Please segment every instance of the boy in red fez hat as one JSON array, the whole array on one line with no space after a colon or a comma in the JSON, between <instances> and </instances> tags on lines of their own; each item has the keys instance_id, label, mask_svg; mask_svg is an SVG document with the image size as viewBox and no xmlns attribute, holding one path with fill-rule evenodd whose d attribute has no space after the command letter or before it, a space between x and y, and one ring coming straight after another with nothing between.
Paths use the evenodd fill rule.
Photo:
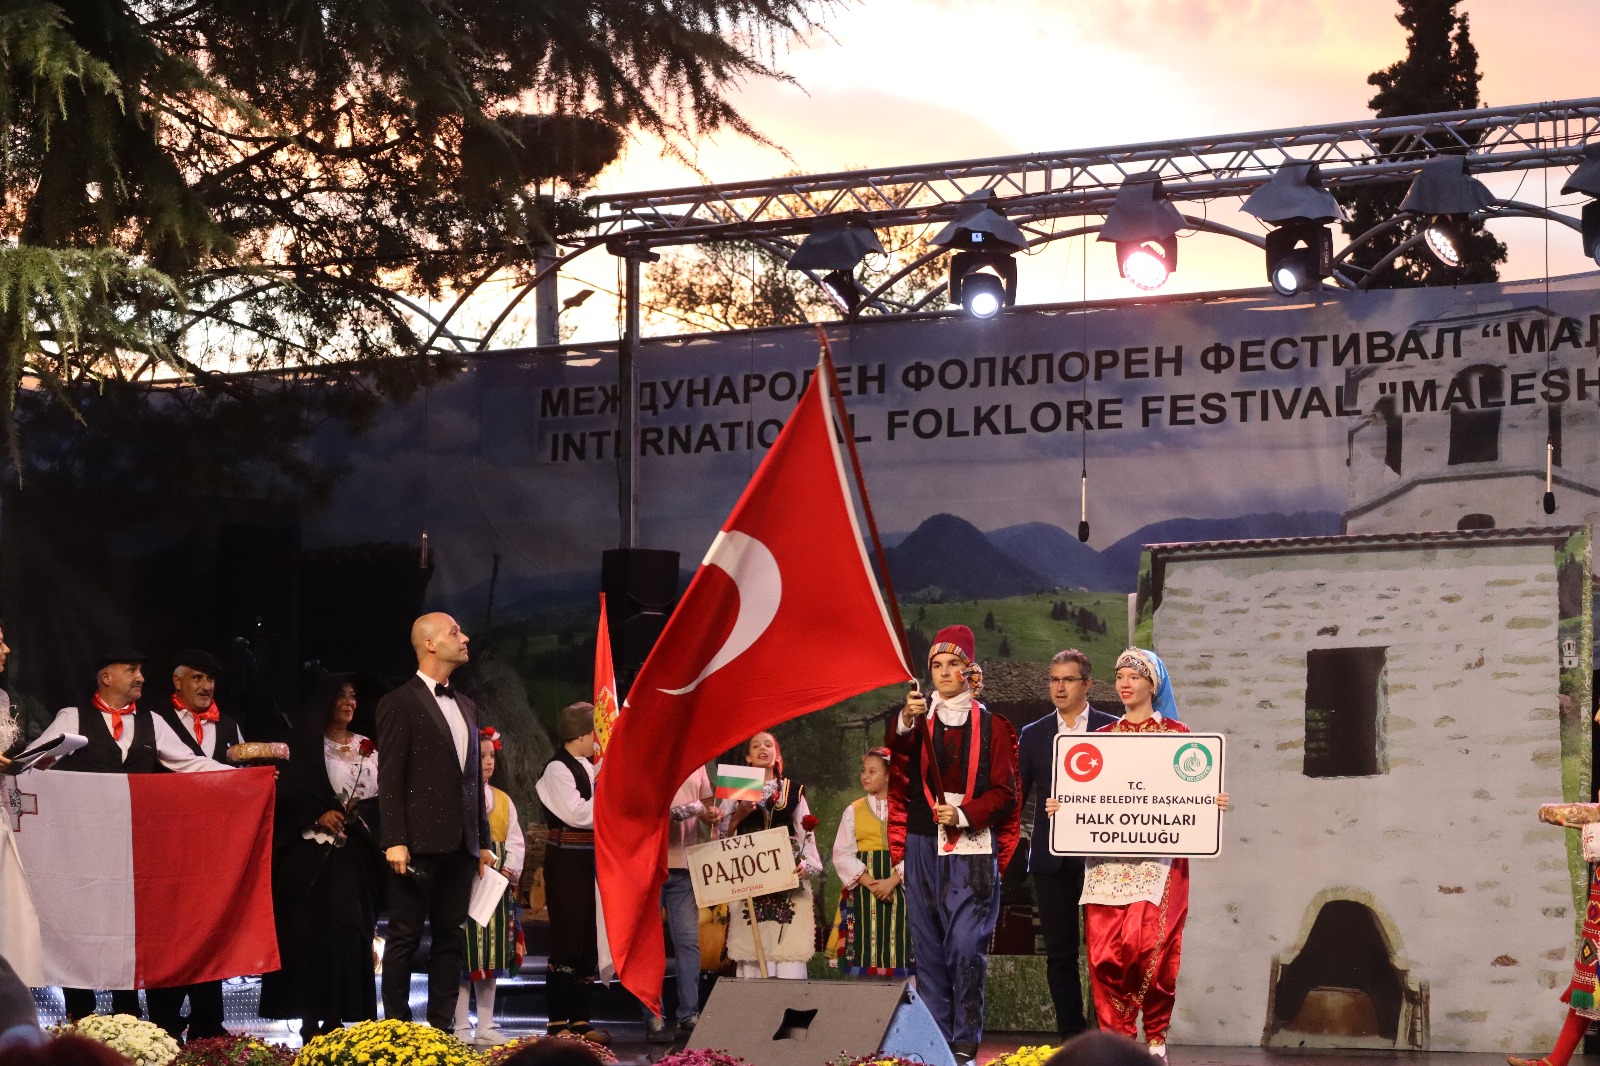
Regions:
<instances>
[{"instance_id":1,"label":"boy in red fez hat","mask_svg":"<svg viewBox=\"0 0 1600 1066\"><path fill-rule=\"evenodd\" d=\"M890 800L890 846L894 862L904 861L908 918L920 993L960 1063L972 1061L982 1037L986 951L1000 911L1000 876L1016 847L1020 832L1015 733L1006 718L991 713L975 698L982 686L972 630L959 624L938 631L928 652L934 697L913 691L886 732L893 760Z\"/></svg>"}]
</instances>

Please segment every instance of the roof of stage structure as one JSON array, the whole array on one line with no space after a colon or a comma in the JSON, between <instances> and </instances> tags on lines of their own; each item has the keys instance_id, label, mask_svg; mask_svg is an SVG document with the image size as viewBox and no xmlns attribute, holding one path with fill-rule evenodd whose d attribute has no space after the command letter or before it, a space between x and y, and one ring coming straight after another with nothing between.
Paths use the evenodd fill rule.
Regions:
<instances>
[{"instance_id":1,"label":"roof of stage structure","mask_svg":"<svg viewBox=\"0 0 1600 1066\"><path fill-rule=\"evenodd\" d=\"M851 213L881 227L918 225L953 218L959 201L977 191L992 190L1008 218L1022 225L1047 219L1104 214L1123 180L1133 174L1156 172L1170 201L1195 201L1250 194L1286 162L1318 162L1325 188L1341 188L1412 180L1425 160L1445 152L1465 152L1469 173L1486 173L1567 166L1579 163L1585 141L1600 138L1600 98L1573 100L1075 150L703 185L590 198L600 213L597 229L584 237L584 245L653 246L802 235L828 219Z\"/></svg>"}]
</instances>

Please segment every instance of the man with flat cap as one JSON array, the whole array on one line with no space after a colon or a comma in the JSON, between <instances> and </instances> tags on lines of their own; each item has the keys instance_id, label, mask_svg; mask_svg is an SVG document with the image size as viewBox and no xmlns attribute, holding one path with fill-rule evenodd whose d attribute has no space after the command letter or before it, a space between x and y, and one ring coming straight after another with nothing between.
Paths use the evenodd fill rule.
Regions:
<instances>
[{"instance_id":1,"label":"man with flat cap","mask_svg":"<svg viewBox=\"0 0 1600 1066\"><path fill-rule=\"evenodd\" d=\"M412 959L426 921L431 931L427 1019L437 1029L453 1032L468 907L474 879L493 862L479 761L478 724L474 703L448 683L453 672L468 661L468 637L448 614L432 613L416 619L410 632L419 672L380 700L376 710L379 763L380 838L390 868L388 933L383 960L382 999L386 1019L412 1020L409 998Z\"/></svg>"},{"instance_id":2,"label":"man with flat cap","mask_svg":"<svg viewBox=\"0 0 1600 1066\"><path fill-rule=\"evenodd\" d=\"M201 648L186 648L176 654L170 705L155 712L195 754L225 763L229 746L243 742L243 735L236 721L222 712L215 698L216 684L223 671L219 660ZM146 990L150 1019L180 1042L227 1035L223 1025L224 1011L221 979L217 979L184 986ZM188 999L191 1013L183 1015L184 998Z\"/></svg>"},{"instance_id":3,"label":"man with flat cap","mask_svg":"<svg viewBox=\"0 0 1600 1066\"><path fill-rule=\"evenodd\" d=\"M108 649L97 660L96 689L87 708L68 707L61 709L35 743L45 742L65 733L83 735L87 744L56 762L55 769L80 772L121 773L153 773L162 768L180 773L227 770L229 766L194 752L165 721L137 705L143 686L142 666L146 656L125 646ZM67 1015L74 1020L95 1012L95 992L85 989L62 989ZM113 1012L140 1015L137 991L123 990L112 992Z\"/></svg>"}]
</instances>

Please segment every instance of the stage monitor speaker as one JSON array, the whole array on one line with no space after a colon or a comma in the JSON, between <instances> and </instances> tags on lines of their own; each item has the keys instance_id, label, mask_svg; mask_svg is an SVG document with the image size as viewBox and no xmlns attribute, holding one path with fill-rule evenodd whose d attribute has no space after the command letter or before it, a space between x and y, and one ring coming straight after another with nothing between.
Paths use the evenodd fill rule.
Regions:
<instances>
[{"instance_id":1,"label":"stage monitor speaker","mask_svg":"<svg viewBox=\"0 0 1600 1066\"><path fill-rule=\"evenodd\" d=\"M625 690L633 675L643 663L665 625L676 600L679 572L679 553L668 550L632 548L607 550L602 553L601 584L606 597L615 665L619 682Z\"/></svg>"},{"instance_id":2,"label":"stage monitor speaker","mask_svg":"<svg viewBox=\"0 0 1600 1066\"><path fill-rule=\"evenodd\" d=\"M906 981L816 981L722 978L717 982L686 1047L690 1048L721 1049L759 1066L819 1066L843 1054L853 1057L878 1054L921 1061L931 1066L955 1066L954 1057L929 1010Z\"/></svg>"}]
</instances>

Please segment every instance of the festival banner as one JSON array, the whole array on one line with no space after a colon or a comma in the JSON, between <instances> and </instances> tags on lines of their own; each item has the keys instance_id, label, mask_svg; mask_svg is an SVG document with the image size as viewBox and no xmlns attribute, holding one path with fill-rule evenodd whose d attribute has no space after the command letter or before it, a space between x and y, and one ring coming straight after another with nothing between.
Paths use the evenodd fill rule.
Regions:
<instances>
[{"instance_id":1,"label":"festival banner","mask_svg":"<svg viewBox=\"0 0 1600 1066\"><path fill-rule=\"evenodd\" d=\"M114 989L170 987L273 970L279 966L271 893L271 848L275 775L269 767L211 773L130 775L34 770L18 777L14 833L39 916L47 982L67 987Z\"/></svg>"}]
</instances>

